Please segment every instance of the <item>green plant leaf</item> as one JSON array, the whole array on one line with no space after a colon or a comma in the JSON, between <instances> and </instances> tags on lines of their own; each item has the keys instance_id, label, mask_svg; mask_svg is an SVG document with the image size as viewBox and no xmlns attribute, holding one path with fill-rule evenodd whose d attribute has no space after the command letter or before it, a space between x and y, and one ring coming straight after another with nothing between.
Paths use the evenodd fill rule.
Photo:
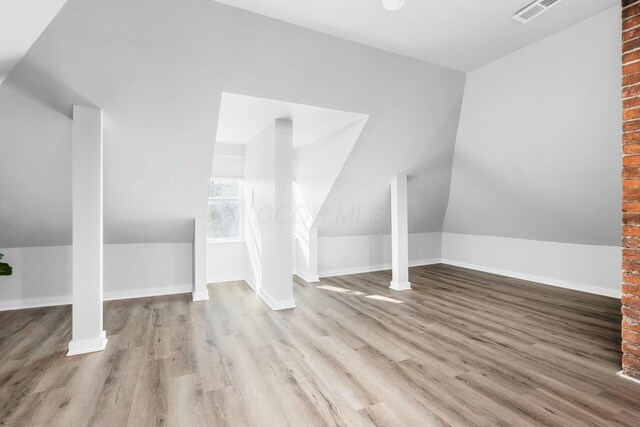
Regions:
<instances>
[{"instance_id":1,"label":"green plant leaf","mask_svg":"<svg viewBox=\"0 0 640 427\"><path fill-rule=\"evenodd\" d=\"M12 273L12 268L9 264L0 262L0 276L10 276Z\"/></svg>"}]
</instances>

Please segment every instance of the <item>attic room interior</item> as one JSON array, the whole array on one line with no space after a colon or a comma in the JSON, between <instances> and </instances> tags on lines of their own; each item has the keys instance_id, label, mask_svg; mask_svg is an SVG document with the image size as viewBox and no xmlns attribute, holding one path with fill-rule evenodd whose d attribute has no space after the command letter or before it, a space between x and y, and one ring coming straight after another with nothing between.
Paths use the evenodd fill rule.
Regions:
<instances>
[{"instance_id":1,"label":"attic room interior","mask_svg":"<svg viewBox=\"0 0 640 427\"><path fill-rule=\"evenodd\" d=\"M0 426L640 426L640 0L5 0L0 3Z\"/></svg>"}]
</instances>

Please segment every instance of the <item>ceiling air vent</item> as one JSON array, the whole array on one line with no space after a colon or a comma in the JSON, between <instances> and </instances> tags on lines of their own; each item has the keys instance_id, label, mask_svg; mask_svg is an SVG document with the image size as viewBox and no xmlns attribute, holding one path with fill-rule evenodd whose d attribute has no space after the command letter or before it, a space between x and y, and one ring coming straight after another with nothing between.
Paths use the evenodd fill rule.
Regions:
<instances>
[{"instance_id":1,"label":"ceiling air vent","mask_svg":"<svg viewBox=\"0 0 640 427\"><path fill-rule=\"evenodd\" d=\"M537 0L524 8L518 12L512 18L523 23L527 23L533 19L546 11L558 3L563 0Z\"/></svg>"}]
</instances>

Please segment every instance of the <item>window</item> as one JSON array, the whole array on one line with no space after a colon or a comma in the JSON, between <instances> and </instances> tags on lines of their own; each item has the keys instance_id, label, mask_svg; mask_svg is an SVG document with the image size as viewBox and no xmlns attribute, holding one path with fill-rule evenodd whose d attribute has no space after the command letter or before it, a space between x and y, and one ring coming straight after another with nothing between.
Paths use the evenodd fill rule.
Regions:
<instances>
[{"instance_id":1,"label":"window","mask_svg":"<svg viewBox=\"0 0 640 427\"><path fill-rule=\"evenodd\" d=\"M217 241L240 240L242 237L242 219L243 209L242 193L243 187L241 181L234 180L212 179L211 181L208 206L207 236L208 240Z\"/></svg>"}]
</instances>

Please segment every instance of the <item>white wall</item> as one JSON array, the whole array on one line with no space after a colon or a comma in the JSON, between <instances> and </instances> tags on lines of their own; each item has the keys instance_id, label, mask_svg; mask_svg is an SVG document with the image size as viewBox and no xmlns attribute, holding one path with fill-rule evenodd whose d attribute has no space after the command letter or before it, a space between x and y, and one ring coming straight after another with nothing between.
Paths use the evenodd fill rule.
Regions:
<instances>
[{"instance_id":1,"label":"white wall","mask_svg":"<svg viewBox=\"0 0 640 427\"><path fill-rule=\"evenodd\" d=\"M477 235L485 235L582 244L619 246L621 237L621 108L620 71L621 67L620 10L617 6L468 74L455 150L449 203L444 224L444 232Z\"/></svg>"},{"instance_id":2,"label":"white wall","mask_svg":"<svg viewBox=\"0 0 640 427\"><path fill-rule=\"evenodd\" d=\"M620 10L617 6L468 74L455 150L449 203L444 223L442 254L443 262L619 298L621 218L621 163L620 22Z\"/></svg>"},{"instance_id":3,"label":"white wall","mask_svg":"<svg viewBox=\"0 0 640 427\"><path fill-rule=\"evenodd\" d=\"M372 271L391 269L391 235L370 235L368 236L319 236L319 275L323 277ZM431 233L409 233L409 262L410 266L429 264L439 262L441 243L441 232Z\"/></svg>"},{"instance_id":4,"label":"white wall","mask_svg":"<svg viewBox=\"0 0 640 427\"><path fill-rule=\"evenodd\" d=\"M192 288L192 244L186 243L167 243L163 244L112 244L104 246L104 285L105 299L116 299L149 295L157 295L190 292Z\"/></svg>"},{"instance_id":5,"label":"white wall","mask_svg":"<svg viewBox=\"0 0 640 427\"><path fill-rule=\"evenodd\" d=\"M444 263L567 288L619 298L621 294L620 287L620 270L621 248L616 246L603 246L562 243L498 237L442 233L442 262Z\"/></svg>"},{"instance_id":6,"label":"white wall","mask_svg":"<svg viewBox=\"0 0 640 427\"><path fill-rule=\"evenodd\" d=\"M479 236L437 232L433 233L410 233L409 238L409 250L410 266L443 263L571 289L619 298L619 293L621 247L572 244L486 236ZM391 269L391 242L389 234L366 236L350 236L330 237L324 236L319 238L319 275L323 277Z\"/></svg>"},{"instance_id":7,"label":"white wall","mask_svg":"<svg viewBox=\"0 0 640 427\"><path fill-rule=\"evenodd\" d=\"M74 103L94 104L105 111L105 242L190 242L193 217L204 209L222 90L370 114L370 118L327 199L329 218L320 241L320 272L328 273L390 266L390 247L379 234L388 229L389 179L398 172L409 172L410 228L414 231L440 230L449 192L452 159L464 74L355 44L208 1L171 1L101 2L97 0L71 0L0 88L0 233L4 246L16 246L25 267L16 276L0 279L0 300L65 296L65 270L45 269L51 254L44 256L19 247L71 242L70 145L70 106ZM444 228L449 232L617 246L619 239L620 61L619 10L615 8L469 74L456 148L450 200ZM432 258L438 247L430 237L410 253L413 261ZM182 286L179 282L191 276L190 269L182 276L160 284L146 283L145 288ZM335 212L342 207L357 209L358 216L344 222ZM145 268L163 268L163 260L153 258ZM380 209L383 215L371 215L373 209Z\"/></svg>"},{"instance_id":8,"label":"white wall","mask_svg":"<svg viewBox=\"0 0 640 427\"><path fill-rule=\"evenodd\" d=\"M378 50L207 0L144 0L128 1L70 0L0 88L0 234L3 247L63 245L71 242L69 115L72 103L101 107L105 114L104 165L105 243L128 243L191 242L192 221L205 210L222 91L372 115L348 162L346 172L336 182L341 197L367 211L379 205L388 206L388 183L392 175L402 171L429 176L420 189L426 204L412 216L423 230L440 228L446 205L455 133L465 74L406 57ZM387 222L338 224L332 234L369 234L386 232ZM342 199L333 199L333 206L342 206Z\"/></svg>"},{"instance_id":9,"label":"white wall","mask_svg":"<svg viewBox=\"0 0 640 427\"><path fill-rule=\"evenodd\" d=\"M422 265L440 262L499 274L615 297L620 297L619 278L620 248L616 247L559 243L484 236L437 233L412 233L409 237L410 265ZM192 279L191 266L191 244L121 244L105 246L105 275L104 279L105 299L111 299L190 292ZM3 259L14 267L14 275L0 278L0 310L66 304L71 302L71 246L66 246L0 249L7 256ZM391 269L391 244L389 235L371 236L319 237L319 270L321 277L387 269ZM248 263L245 242L207 245L207 283L252 278L252 272L244 267Z\"/></svg>"},{"instance_id":10,"label":"white wall","mask_svg":"<svg viewBox=\"0 0 640 427\"><path fill-rule=\"evenodd\" d=\"M295 188L295 220L296 256L295 270L298 275L311 282L317 281L318 277L317 237L318 233L316 221L324 222L324 216L321 212L327 197L344 166L351 151L358 139L367 121L365 118L338 130L312 143L295 150L294 174L296 183Z\"/></svg>"},{"instance_id":11,"label":"white wall","mask_svg":"<svg viewBox=\"0 0 640 427\"><path fill-rule=\"evenodd\" d=\"M106 300L191 292L192 284L192 245L182 243L170 244L117 244L104 246L104 296ZM0 249L0 253L6 254L4 260L13 267L13 276L0 277L0 310L66 304L71 304L71 246L53 246Z\"/></svg>"},{"instance_id":12,"label":"white wall","mask_svg":"<svg viewBox=\"0 0 640 427\"><path fill-rule=\"evenodd\" d=\"M206 267L207 271L206 278L207 283L213 283L240 280L245 280L248 268L252 268L247 263L247 247L245 241L237 242L223 242L207 243L206 254ZM221 178L244 179L244 155L245 147L240 145L221 143L216 143L211 176Z\"/></svg>"},{"instance_id":13,"label":"white wall","mask_svg":"<svg viewBox=\"0 0 640 427\"><path fill-rule=\"evenodd\" d=\"M0 253L4 254L3 262L10 264L13 268L13 274L9 276L0 276L0 310L4 310L29 306L45 306L71 303L72 285L71 287L72 262L71 246L61 246L0 249Z\"/></svg>"},{"instance_id":14,"label":"white wall","mask_svg":"<svg viewBox=\"0 0 640 427\"><path fill-rule=\"evenodd\" d=\"M212 167L212 177L218 177L241 179L244 178L244 146L217 142L215 148Z\"/></svg>"},{"instance_id":15,"label":"white wall","mask_svg":"<svg viewBox=\"0 0 640 427\"><path fill-rule=\"evenodd\" d=\"M316 141L295 150L296 203L309 211L312 223L318 214L344 166L347 159L367 122L367 118L357 122L336 131Z\"/></svg>"},{"instance_id":16,"label":"white wall","mask_svg":"<svg viewBox=\"0 0 640 427\"><path fill-rule=\"evenodd\" d=\"M247 249L244 241L239 242L207 243L207 283L213 283L229 281L244 280L246 276L247 262Z\"/></svg>"}]
</instances>

